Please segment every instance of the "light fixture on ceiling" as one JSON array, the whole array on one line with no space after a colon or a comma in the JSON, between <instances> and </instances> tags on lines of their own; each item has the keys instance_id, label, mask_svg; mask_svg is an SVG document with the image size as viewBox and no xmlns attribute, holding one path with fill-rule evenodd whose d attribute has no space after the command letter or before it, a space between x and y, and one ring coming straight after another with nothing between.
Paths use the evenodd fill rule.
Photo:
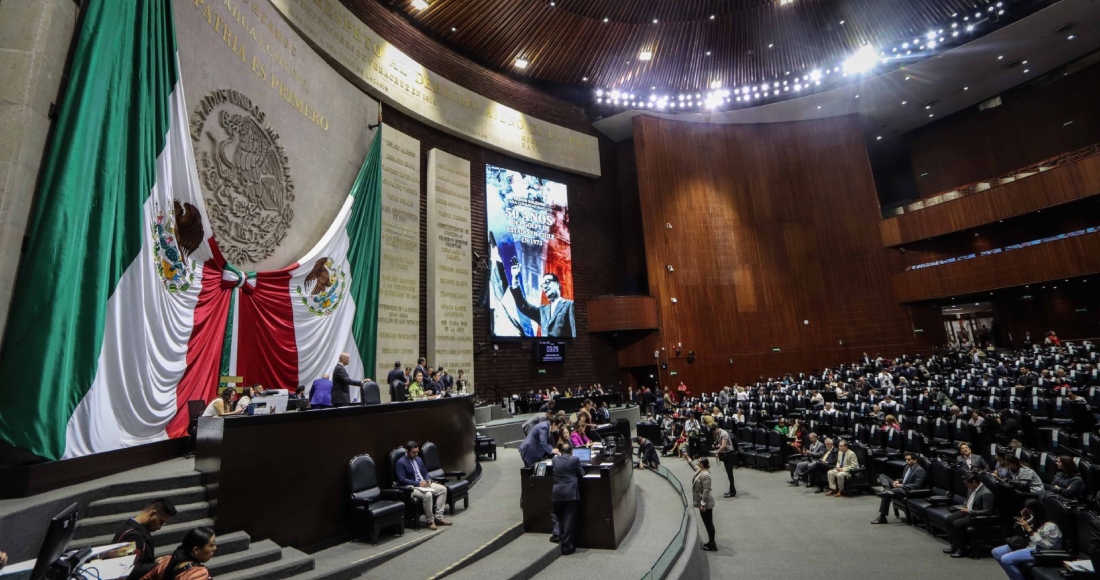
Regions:
<instances>
[{"instance_id":1,"label":"light fixture on ceiling","mask_svg":"<svg viewBox=\"0 0 1100 580\"><path fill-rule=\"evenodd\" d=\"M652 51L646 50L641 50L638 55L639 60L644 61L648 61L652 60L653 56Z\"/></svg>"},{"instance_id":2,"label":"light fixture on ceiling","mask_svg":"<svg viewBox=\"0 0 1100 580\"><path fill-rule=\"evenodd\" d=\"M582 81L588 81L588 77L586 76L584 77L582 77Z\"/></svg>"},{"instance_id":3,"label":"light fixture on ceiling","mask_svg":"<svg viewBox=\"0 0 1100 580\"><path fill-rule=\"evenodd\" d=\"M603 17L603 23L607 23L609 22L609 18L605 17L604 19Z\"/></svg>"},{"instance_id":4,"label":"light fixture on ceiling","mask_svg":"<svg viewBox=\"0 0 1100 580\"><path fill-rule=\"evenodd\" d=\"M878 136L877 135L876 140L882 140L883 137L882 136Z\"/></svg>"},{"instance_id":5,"label":"light fixture on ceiling","mask_svg":"<svg viewBox=\"0 0 1100 580\"><path fill-rule=\"evenodd\" d=\"M451 30L452 32L456 32L457 30L457 28L456 27L452 27Z\"/></svg>"},{"instance_id":6,"label":"light fixture on ceiling","mask_svg":"<svg viewBox=\"0 0 1100 580\"><path fill-rule=\"evenodd\" d=\"M521 69L526 69L529 63L528 59L520 58L515 59L515 67Z\"/></svg>"},{"instance_id":7,"label":"light fixture on ceiling","mask_svg":"<svg viewBox=\"0 0 1100 580\"><path fill-rule=\"evenodd\" d=\"M822 73L820 70L814 69L810 74L810 79L816 81L820 80L822 77Z\"/></svg>"},{"instance_id":8,"label":"light fixture on ceiling","mask_svg":"<svg viewBox=\"0 0 1100 580\"><path fill-rule=\"evenodd\" d=\"M1074 40L1076 37L1076 35L1069 35L1067 38L1067 40Z\"/></svg>"},{"instance_id":9,"label":"light fixture on ceiling","mask_svg":"<svg viewBox=\"0 0 1100 580\"><path fill-rule=\"evenodd\" d=\"M653 24L658 24L658 19L654 18L652 21Z\"/></svg>"},{"instance_id":10,"label":"light fixture on ceiling","mask_svg":"<svg viewBox=\"0 0 1100 580\"><path fill-rule=\"evenodd\" d=\"M715 15L713 14L711 15L710 15L709 19L711 20L715 20Z\"/></svg>"},{"instance_id":11,"label":"light fixture on ceiling","mask_svg":"<svg viewBox=\"0 0 1100 580\"><path fill-rule=\"evenodd\" d=\"M412 7L417 10L423 10L428 8L430 6L426 0L413 0Z\"/></svg>"},{"instance_id":12,"label":"light fixture on ceiling","mask_svg":"<svg viewBox=\"0 0 1100 580\"><path fill-rule=\"evenodd\" d=\"M720 80L715 80L710 83L710 88L712 89L716 89L721 88L722 85Z\"/></svg>"}]
</instances>

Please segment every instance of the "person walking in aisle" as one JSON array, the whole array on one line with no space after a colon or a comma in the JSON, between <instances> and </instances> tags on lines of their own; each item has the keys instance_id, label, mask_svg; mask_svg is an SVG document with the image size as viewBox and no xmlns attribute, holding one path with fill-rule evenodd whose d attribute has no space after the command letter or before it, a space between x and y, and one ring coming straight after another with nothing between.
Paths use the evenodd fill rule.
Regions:
<instances>
[{"instance_id":1,"label":"person walking in aisle","mask_svg":"<svg viewBox=\"0 0 1100 580\"><path fill-rule=\"evenodd\" d=\"M707 457L694 461L684 453L684 458L696 473L692 482L693 506L699 509L708 537L708 542L701 547L706 551L717 551L715 540L715 530L713 522L713 510L715 502L711 492L711 476L709 470L710 465Z\"/></svg>"}]
</instances>

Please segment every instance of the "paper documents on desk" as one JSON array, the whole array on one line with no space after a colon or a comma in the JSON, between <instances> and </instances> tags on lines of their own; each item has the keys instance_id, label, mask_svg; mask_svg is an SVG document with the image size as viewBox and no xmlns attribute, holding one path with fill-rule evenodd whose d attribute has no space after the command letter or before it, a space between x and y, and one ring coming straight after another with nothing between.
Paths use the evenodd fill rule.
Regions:
<instances>
[{"instance_id":1,"label":"paper documents on desk","mask_svg":"<svg viewBox=\"0 0 1100 580\"><path fill-rule=\"evenodd\" d=\"M1094 572L1094 568L1091 560L1085 558L1084 560L1068 561L1064 563L1069 570L1077 572Z\"/></svg>"}]
</instances>

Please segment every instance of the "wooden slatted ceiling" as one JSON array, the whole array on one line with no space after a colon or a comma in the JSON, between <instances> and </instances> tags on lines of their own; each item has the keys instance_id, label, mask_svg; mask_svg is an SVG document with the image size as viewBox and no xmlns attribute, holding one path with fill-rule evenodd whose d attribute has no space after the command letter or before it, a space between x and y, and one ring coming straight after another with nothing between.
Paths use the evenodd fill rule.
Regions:
<instances>
[{"instance_id":1,"label":"wooden slatted ceiling","mask_svg":"<svg viewBox=\"0 0 1100 580\"><path fill-rule=\"evenodd\" d=\"M431 0L427 10L415 10L411 0L341 0L352 10L361 14L365 3L378 2L392 7L452 48L493 69L513 74L515 58L524 57L531 63L520 74L546 83L588 88L621 88L633 91L705 91L713 80L732 87L778 79L790 74L804 74L816 67L835 66L864 43L879 46L903 38L923 36L931 27L945 27L955 14L971 14L995 4L997 0L795 0L792 4L780 5L779 0L556 0L553 8L548 0ZM655 52L651 62L638 61L638 51L645 49Z\"/></svg>"}]
</instances>

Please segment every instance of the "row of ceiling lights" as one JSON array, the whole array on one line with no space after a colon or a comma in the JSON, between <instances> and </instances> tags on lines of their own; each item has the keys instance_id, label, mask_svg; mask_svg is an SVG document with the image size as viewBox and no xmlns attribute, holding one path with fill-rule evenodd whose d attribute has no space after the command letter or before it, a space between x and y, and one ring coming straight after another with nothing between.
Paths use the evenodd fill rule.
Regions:
<instances>
[{"instance_id":1,"label":"row of ceiling lights","mask_svg":"<svg viewBox=\"0 0 1100 580\"><path fill-rule=\"evenodd\" d=\"M813 69L800 77L795 76L793 80L775 79L759 85L755 84L733 89L732 96L729 89L721 90L721 80L711 81L711 90L704 95L700 93L679 94L675 99L670 95L650 95L648 102L632 92L613 89L595 89L596 105L626 108L666 109L671 110L704 108L713 110L738 103L744 105L765 100L772 101L786 97L797 96L822 86L823 81L860 76L870 72L879 64L886 64L893 60L931 57L931 50L951 43L948 38L957 39L962 32L973 33L977 27L995 14L1000 17L1006 12L1002 1L983 10L977 9L974 16L962 15L962 24L957 21L951 23L952 33L945 33L945 29L932 30L925 35L923 45L921 38L901 42L888 53L884 50L878 52L872 45L865 45L838 66ZM637 57L642 61L651 61L654 55L651 49L642 49ZM914 58L913 50L930 52L918 52ZM958 19L960 14L956 13L951 16ZM792 72L786 71L784 76L790 76ZM833 84L845 81L836 80Z\"/></svg>"}]
</instances>

